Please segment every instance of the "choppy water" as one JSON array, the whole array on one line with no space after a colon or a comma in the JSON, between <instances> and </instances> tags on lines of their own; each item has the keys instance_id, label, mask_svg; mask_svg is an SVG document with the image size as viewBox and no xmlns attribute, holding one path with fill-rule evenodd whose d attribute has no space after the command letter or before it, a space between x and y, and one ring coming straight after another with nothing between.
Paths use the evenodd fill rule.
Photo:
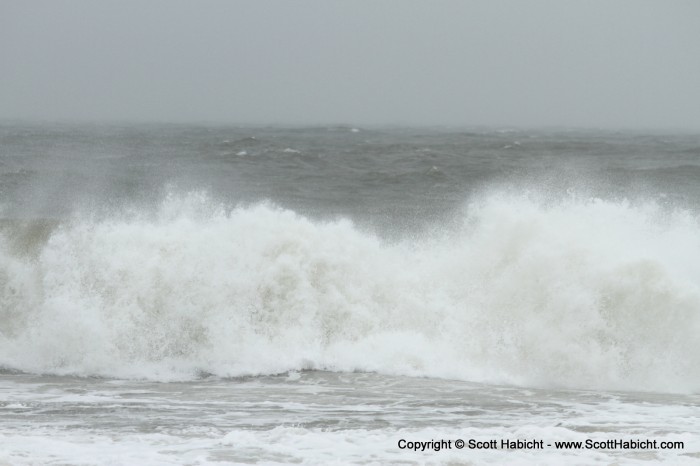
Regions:
<instances>
[{"instance_id":1,"label":"choppy water","mask_svg":"<svg viewBox=\"0 0 700 466\"><path fill-rule=\"evenodd\" d=\"M355 129L343 127L298 129L162 126L3 125L0 129L0 346L0 459L13 463L95 464L255 462L364 463L404 462L639 463L662 460L691 464L698 461L700 370L700 136L562 131ZM546 441L628 438L684 441L680 450L455 450L416 452L399 449L397 441L407 440L532 438Z\"/></svg>"}]
</instances>

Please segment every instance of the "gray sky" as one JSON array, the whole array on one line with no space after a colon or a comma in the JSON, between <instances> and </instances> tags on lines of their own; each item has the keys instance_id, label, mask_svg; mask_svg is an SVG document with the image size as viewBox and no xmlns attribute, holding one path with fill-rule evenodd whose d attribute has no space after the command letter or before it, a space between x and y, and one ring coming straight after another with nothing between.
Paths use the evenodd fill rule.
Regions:
<instances>
[{"instance_id":1,"label":"gray sky","mask_svg":"<svg viewBox=\"0 0 700 466\"><path fill-rule=\"evenodd\" d=\"M58 120L200 121L267 124L361 124L562 126L700 129L700 2L693 0L548 1L390 0L112 1L66 1L0 0L0 118Z\"/></svg>"}]
</instances>

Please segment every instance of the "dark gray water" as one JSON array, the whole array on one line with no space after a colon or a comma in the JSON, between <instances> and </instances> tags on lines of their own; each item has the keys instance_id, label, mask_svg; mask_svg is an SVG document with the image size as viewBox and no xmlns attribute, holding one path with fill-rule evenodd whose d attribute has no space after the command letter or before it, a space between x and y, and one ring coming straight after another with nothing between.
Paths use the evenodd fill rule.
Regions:
<instances>
[{"instance_id":1,"label":"dark gray water","mask_svg":"<svg viewBox=\"0 0 700 466\"><path fill-rule=\"evenodd\" d=\"M500 186L516 190L541 189L556 197L574 190L585 196L658 198L659 194L681 204L696 204L700 196L700 136L614 132L421 129L364 129L354 132L348 127L287 129L190 126L132 126L6 125L0 126L0 194L8 216L63 216L76 207L89 208L149 203L167 191L205 190L226 203L248 203L268 199L280 205L311 214L348 215L356 218L422 224L461 206L473 193Z\"/></svg>"}]
</instances>

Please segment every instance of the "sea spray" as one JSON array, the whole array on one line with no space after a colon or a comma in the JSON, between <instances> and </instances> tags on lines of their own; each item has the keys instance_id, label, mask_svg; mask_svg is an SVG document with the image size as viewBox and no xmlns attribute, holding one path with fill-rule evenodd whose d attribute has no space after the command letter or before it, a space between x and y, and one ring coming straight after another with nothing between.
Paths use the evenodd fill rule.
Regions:
<instances>
[{"instance_id":1,"label":"sea spray","mask_svg":"<svg viewBox=\"0 0 700 466\"><path fill-rule=\"evenodd\" d=\"M268 204L228 209L200 193L165 198L156 214L132 212L101 218L78 215L56 227L32 251L18 250L6 227L0 239L0 366L30 372L160 379L190 379L204 372L224 377L308 369L361 371L540 386L670 391L700 391L700 222L695 214L648 203L573 198L546 202L532 196L491 193L468 205L459 226L419 238L390 241L356 228L350 220L316 221Z\"/></svg>"}]
</instances>

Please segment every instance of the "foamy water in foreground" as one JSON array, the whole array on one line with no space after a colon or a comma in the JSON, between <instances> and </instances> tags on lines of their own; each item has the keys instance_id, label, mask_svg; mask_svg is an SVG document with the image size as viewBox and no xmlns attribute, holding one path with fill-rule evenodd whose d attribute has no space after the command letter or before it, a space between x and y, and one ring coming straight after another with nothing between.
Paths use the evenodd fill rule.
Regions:
<instances>
[{"instance_id":1,"label":"foamy water in foreground","mask_svg":"<svg viewBox=\"0 0 700 466\"><path fill-rule=\"evenodd\" d=\"M375 374L308 372L272 376L163 383L23 375L4 376L0 384L0 446L0 463L15 464L219 464L226 463L381 464L392 463L511 464L667 464L692 465L700 461L700 397L689 396L613 392L540 390L431 379L384 376ZM452 440L483 442L506 439L543 440L543 450L451 449L416 451L398 448L400 439L408 441ZM681 450L592 450L556 449L555 441L642 440L684 442Z\"/></svg>"}]
</instances>

